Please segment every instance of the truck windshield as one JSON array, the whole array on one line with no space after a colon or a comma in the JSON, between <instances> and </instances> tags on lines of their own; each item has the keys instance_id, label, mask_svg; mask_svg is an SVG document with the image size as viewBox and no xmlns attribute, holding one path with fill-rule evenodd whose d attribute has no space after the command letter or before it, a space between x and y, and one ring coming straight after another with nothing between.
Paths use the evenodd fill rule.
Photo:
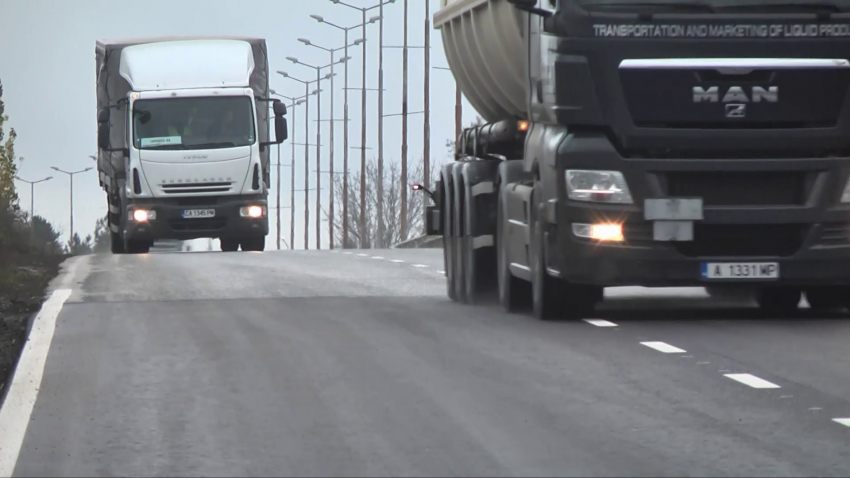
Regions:
<instances>
[{"instance_id":1,"label":"truck windshield","mask_svg":"<svg viewBox=\"0 0 850 478\"><path fill-rule=\"evenodd\" d=\"M139 149L184 150L227 148L252 145L256 139L252 103L249 97L236 96L232 97L211 97L171 98L139 100L134 103L133 118L134 146Z\"/></svg>"}]
</instances>

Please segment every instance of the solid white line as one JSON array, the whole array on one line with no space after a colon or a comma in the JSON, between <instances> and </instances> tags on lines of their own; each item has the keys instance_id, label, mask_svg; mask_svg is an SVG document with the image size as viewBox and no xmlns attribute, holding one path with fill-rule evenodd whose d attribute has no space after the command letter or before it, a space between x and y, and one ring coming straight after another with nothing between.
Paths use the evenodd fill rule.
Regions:
<instances>
[{"instance_id":1,"label":"solid white line","mask_svg":"<svg viewBox=\"0 0 850 478\"><path fill-rule=\"evenodd\" d=\"M762 389L767 388L780 388L780 386L772 383L760 378L750 374L744 373L740 373L736 374L723 374L727 377L749 386L753 388L758 388Z\"/></svg>"},{"instance_id":2,"label":"solid white line","mask_svg":"<svg viewBox=\"0 0 850 478\"><path fill-rule=\"evenodd\" d=\"M614 323L603 319L582 319L586 322L592 325L599 327L617 327L617 324Z\"/></svg>"},{"instance_id":3,"label":"solid white line","mask_svg":"<svg viewBox=\"0 0 850 478\"><path fill-rule=\"evenodd\" d=\"M402 260L396 259L395 260L391 260L391 262L396 263L403 263L406 261Z\"/></svg>"},{"instance_id":4,"label":"solid white line","mask_svg":"<svg viewBox=\"0 0 850 478\"><path fill-rule=\"evenodd\" d=\"M55 291L43 305L34 321L27 341L22 352L4 403L0 412L0 477L12 476L41 384L46 360L54 334L57 318L65 302L71 295L71 289L60 289Z\"/></svg>"},{"instance_id":5,"label":"solid white line","mask_svg":"<svg viewBox=\"0 0 850 478\"><path fill-rule=\"evenodd\" d=\"M687 351L671 345L664 342L656 341L651 341L649 342L641 342L641 344L654 349L661 352L666 353L683 353Z\"/></svg>"},{"instance_id":6,"label":"solid white line","mask_svg":"<svg viewBox=\"0 0 850 478\"><path fill-rule=\"evenodd\" d=\"M834 418L833 421L845 426L850 427L850 418Z\"/></svg>"},{"instance_id":7,"label":"solid white line","mask_svg":"<svg viewBox=\"0 0 850 478\"><path fill-rule=\"evenodd\" d=\"M425 268L429 267L427 265L419 264L414 264L413 267L421 268Z\"/></svg>"}]
</instances>

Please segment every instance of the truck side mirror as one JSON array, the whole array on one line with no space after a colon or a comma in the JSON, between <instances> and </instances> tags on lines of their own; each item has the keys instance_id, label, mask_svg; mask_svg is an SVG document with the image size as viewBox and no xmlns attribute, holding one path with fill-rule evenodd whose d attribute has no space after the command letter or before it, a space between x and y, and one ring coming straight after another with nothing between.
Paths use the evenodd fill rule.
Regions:
<instances>
[{"instance_id":1,"label":"truck side mirror","mask_svg":"<svg viewBox=\"0 0 850 478\"><path fill-rule=\"evenodd\" d=\"M110 138L110 127L108 122L98 122L98 134L97 136L98 146L101 150L108 151L111 149ZM101 116L99 112L99 117Z\"/></svg>"},{"instance_id":2,"label":"truck side mirror","mask_svg":"<svg viewBox=\"0 0 850 478\"><path fill-rule=\"evenodd\" d=\"M273 100L273 111L275 117L281 117L287 115L287 110L286 105L279 100Z\"/></svg>"},{"instance_id":3,"label":"truck side mirror","mask_svg":"<svg viewBox=\"0 0 850 478\"><path fill-rule=\"evenodd\" d=\"M527 12L533 14L539 15L545 18L551 17L554 13L537 7L537 0L506 0L515 6L519 10Z\"/></svg>"},{"instance_id":4,"label":"truck side mirror","mask_svg":"<svg viewBox=\"0 0 850 478\"><path fill-rule=\"evenodd\" d=\"M275 136L277 145L283 142L288 139L288 126L286 118L280 116L276 116L275 121Z\"/></svg>"},{"instance_id":5,"label":"truck side mirror","mask_svg":"<svg viewBox=\"0 0 850 478\"><path fill-rule=\"evenodd\" d=\"M107 107L103 108L101 108L98 112L98 114L97 119L98 123L108 123L110 119L110 109Z\"/></svg>"}]
</instances>

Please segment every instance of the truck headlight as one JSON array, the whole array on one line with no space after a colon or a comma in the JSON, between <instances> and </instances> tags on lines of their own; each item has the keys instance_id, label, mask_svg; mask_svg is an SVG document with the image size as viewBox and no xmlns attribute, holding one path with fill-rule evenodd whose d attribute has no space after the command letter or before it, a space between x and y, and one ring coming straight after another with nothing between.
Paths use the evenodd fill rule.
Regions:
<instances>
[{"instance_id":1,"label":"truck headlight","mask_svg":"<svg viewBox=\"0 0 850 478\"><path fill-rule=\"evenodd\" d=\"M156 211L140 209L133 210L133 220L140 223L145 222L156 219Z\"/></svg>"},{"instance_id":2,"label":"truck headlight","mask_svg":"<svg viewBox=\"0 0 850 478\"><path fill-rule=\"evenodd\" d=\"M633 200L624 177L620 171L567 170L565 173L567 190L569 199L577 201L594 202L614 204L633 204Z\"/></svg>"},{"instance_id":3,"label":"truck headlight","mask_svg":"<svg viewBox=\"0 0 850 478\"><path fill-rule=\"evenodd\" d=\"M266 212L265 207L255 205L251 206L243 207L240 210L240 215L243 217L253 218L256 219L265 216Z\"/></svg>"}]
</instances>

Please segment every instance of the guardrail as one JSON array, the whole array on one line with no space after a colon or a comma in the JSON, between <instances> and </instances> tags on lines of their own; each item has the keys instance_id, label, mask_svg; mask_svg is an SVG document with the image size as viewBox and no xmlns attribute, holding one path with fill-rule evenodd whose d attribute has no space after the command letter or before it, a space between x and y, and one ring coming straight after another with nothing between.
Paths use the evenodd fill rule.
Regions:
<instances>
[{"instance_id":1,"label":"guardrail","mask_svg":"<svg viewBox=\"0 0 850 478\"><path fill-rule=\"evenodd\" d=\"M434 236L424 235L404 241L393 246L393 248L442 248L442 236Z\"/></svg>"}]
</instances>

